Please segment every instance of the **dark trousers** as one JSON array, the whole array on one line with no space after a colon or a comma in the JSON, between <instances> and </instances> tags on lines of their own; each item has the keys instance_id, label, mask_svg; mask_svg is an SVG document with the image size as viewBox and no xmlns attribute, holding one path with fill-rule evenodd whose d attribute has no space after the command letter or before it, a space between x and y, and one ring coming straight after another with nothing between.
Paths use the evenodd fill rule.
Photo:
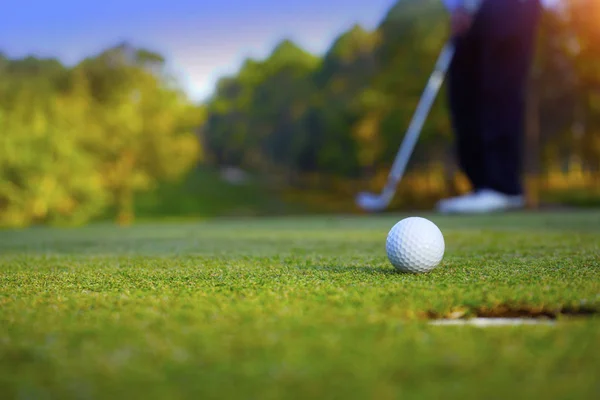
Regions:
<instances>
[{"instance_id":1,"label":"dark trousers","mask_svg":"<svg viewBox=\"0 0 600 400\"><path fill-rule=\"evenodd\" d=\"M539 0L485 0L469 32L463 36L455 38L456 53L448 75L449 102L453 128L455 132L460 166L471 182L475 190L487 188L511 195L523 194L521 179L522 149L525 126L526 90L530 66L533 57L536 28L541 11Z\"/></svg>"}]
</instances>

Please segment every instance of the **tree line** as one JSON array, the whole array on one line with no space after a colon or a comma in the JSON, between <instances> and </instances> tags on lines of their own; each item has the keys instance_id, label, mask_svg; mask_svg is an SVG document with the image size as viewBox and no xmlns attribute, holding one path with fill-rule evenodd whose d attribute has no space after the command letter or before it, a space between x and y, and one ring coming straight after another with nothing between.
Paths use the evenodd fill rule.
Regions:
<instances>
[{"instance_id":1,"label":"tree line","mask_svg":"<svg viewBox=\"0 0 600 400\"><path fill-rule=\"evenodd\" d=\"M69 69L54 59L37 59L32 57L16 60L0 57L0 225L13 226L46 223L69 224L83 223L113 207L121 223L133 219L133 198L136 192L150 188L160 180L176 178L187 171L200 159L200 147L195 132L202 119L201 109L190 102L167 74L164 60L160 55L124 44L107 50Z\"/></svg>"},{"instance_id":2,"label":"tree line","mask_svg":"<svg viewBox=\"0 0 600 400\"><path fill-rule=\"evenodd\" d=\"M291 41L282 41L265 60L247 60L238 73L221 79L214 95L207 105L207 120L203 130L203 142L209 162L236 166L265 173L283 175L286 182L294 183L306 175L352 179L369 178L389 168L439 52L448 35L448 15L439 0L404 0L396 3L375 30L369 31L357 25L340 36L321 58L308 53ZM600 104L597 99L600 80L600 6L595 1L574 0L565 2L562 12L545 12L540 27L536 57L531 79L527 158L530 170L543 171L560 165L576 157L585 168L597 171L600 167ZM451 172L453 160L452 136L443 92L427 121L411 165L413 170L438 162Z\"/></svg>"},{"instance_id":3,"label":"tree line","mask_svg":"<svg viewBox=\"0 0 600 400\"><path fill-rule=\"evenodd\" d=\"M133 220L133 197L163 181L178 180L200 163L212 166L234 166L305 189L330 187L332 181L371 181L387 172L448 32L448 17L439 0L400 0L389 10L378 27L371 31L356 25L338 37L323 56L312 55L290 40L283 40L265 60L247 59L236 75L221 77L212 97L204 104L193 104L168 72L162 55L125 44L111 48L70 68L53 59L12 59L0 55L0 226L21 226L39 223L83 223L112 209L122 223ZM600 3L590 0L569 0L561 13L545 13L541 26L532 78L528 119L528 171L538 173L559 168L574 158L586 170L600 171ZM454 172L451 131L443 91L428 119L408 171L439 165L448 173Z\"/></svg>"}]
</instances>

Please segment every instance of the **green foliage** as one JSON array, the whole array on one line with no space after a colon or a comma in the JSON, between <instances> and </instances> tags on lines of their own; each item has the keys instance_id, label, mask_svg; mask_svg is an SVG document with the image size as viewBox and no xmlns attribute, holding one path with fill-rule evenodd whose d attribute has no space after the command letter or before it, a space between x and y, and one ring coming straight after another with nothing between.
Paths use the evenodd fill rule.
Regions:
<instances>
[{"instance_id":1,"label":"green foliage","mask_svg":"<svg viewBox=\"0 0 600 400\"><path fill-rule=\"evenodd\" d=\"M211 161L220 165L234 165L263 172L267 171L280 174L293 174L303 154L306 143L304 135L306 131L304 117L307 111L310 97L314 94L313 85L309 83L309 78L319 64L319 59L307 53L288 40L283 40L265 61L247 60L237 76L220 79L214 97L208 106L209 117L203 130L206 149L212 156Z\"/></svg>"},{"instance_id":2,"label":"green foliage","mask_svg":"<svg viewBox=\"0 0 600 400\"><path fill-rule=\"evenodd\" d=\"M563 13L548 13L543 17L538 47L539 51L534 77L540 100L541 115L545 117L540 120L542 140L549 145L545 147L544 160L547 165L556 166L575 159L581 161L585 170L600 171L600 105L597 94L600 87L600 30L597 20L600 15L600 6L595 1L564 1Z\"/></svg>"},{"instance_id":3,"label":"green foliage","mask_svg":"<svg viewBox=\"0 0 600 400\"><path fill-rule=\"evenodd\" d=\"M448 38L448 15L439 0L402 0L392 6L376 30L370 32L357 25L340 35L319 63L287 40L278 46L267 60L247 62L236 76L224 78L208 105L208 121L203 132L207 145L207 157L216 165L228 164L259 170L274 175L285 171L345 178L369 177L389 168L426 84L442 45ZM582 0L566 2L564 13L545 12L541 26L534 75L538 92L539 114L532 117L538 120L542 132L536 146L543 147L547 169L574 157L581 160L586 170L600 170L600 111L598 65L600 58L597 1ZM426 122L410 168L416 165L451 162L453 153L451 130L444 87ZM294 75L290 72L291 64L299 72ZM451 175L454 168L446 168Z\"/></svg>"},{"instance_id":4,"label":"green foliage","mask_svg":"<svg viewBox=\"0 0 600 400\"><path fill-rule=\"evenodd\" d=\"M266 185L259 177L250 176L240 182L229 182L223 178L223 172L209 167L198 167L191 171L184 177L172 182L161 182L154 189L138 194L135 201L135 214L138 220L151 219L159 217L183 219L188 218L212 218L216 216L254 216L263 215L286 214L294 210L291 204L281 201L281 193Z\"/></svg>"},{"instance_id":5,"label":"green foliage","mask_svg":"<svg viewBox=\"0 0 600 400\"><path fill-rule=\"evenodd\" d=\"M164 56L123 43L69 68L54 59L24 58L16 61L0 55L0 225L25 225L37 223L81 223L114 210L120 222L127 223L134 219L136 196L179 182L200 162L212 167L233 166L255 173L271 182L283 183L291 190L335 191L349 199L347 192L365 178L374 185L388 171L443 43L448 39L448 14L439 0L402 0L393 5L375 30L369 31L356 24L338 37L322 58L308 53L290 40L282 40L264 60L247 59L235 75L222 78L209 102L201 107L188 101L166 70ZM539 135L531 128L528 142L536 143L546 172L564 169L564 165L574 165L588 174L600 171L600 39L598 2L591 0L565 1L563 12L543 14L533 75L532 105L528 120L539 125ZM455 185L452 138L443 90L427 120L408 170L444 170L433 178L446 186ZM457 191L452 187L439 189L436 194Z\"/></svg>"},{"instance_id":6,"label":"green foliage","mask_svg":"<svg viewBox=\"0 0 600 400\"><path fill-rule=\"evenodd\" d=\"M100 211L106 202L102 179L95 167L93 155L81 147L86 136L76 112L76 99L66 96L45 97L40 95L39 86L27 81L17 81L11 84L11 92L0 92L0 225L21 226L33 223L81 223Z\"/></svg>"},{"instance_id":7,"label":"green foliage","mask_svg":"<svg viewBox=\"0 0 600 400\"><path fill-rule=\"evenodd\" d=\"M201 123L204 113L187 100L164 72L164 61L160 55L123 45L108 50L69 69L54 60L39 60L31 57L21 60L1 59L0 66L0 178L0 225L21 226L36 223L83 223L100 214L109 206L117 206L119 221L126 223L131 220L135 192L153 187L157 182L177 179L200 159L200 144L194 131Z\"/></svg>"},{"instance_id":8,"label":"green foliage","mask_svg":"<svg viewBox=\"0 0 600 400\"><path fill-rule=\"evenodd\" d=\"M276 173L282 172L315 173L346 177L359 177L364 170L385 166L390 163L418 99L446 33L443 9L439 2L431 0L426 2L400 2L392 8L378 30L370 32L356 24L337 39L320 62L288 41L282 42L264 62L247 61L237 76L223 79L209 104L208 122L204 130L208 153L212 153L212 163L231 164ZM435 112L424 137L437 137L447 125L443 108Z\"/></svg>"},{"instance_id":9,"label":"green foliage","mask_svg":"<svg viewBox=\"0 0 600 400\"><path fill-rule=\"evenodd\" d=\"M110 50L93 59L87 60L77 67L77 74L86 78L84 85L92 100L89 105L89 116L97 127L96 134L88 137L87 147L94 153L105 180L105 184L118 207L119 220L127 223L133 216L133 197L135 192L149 188L158 180L176 179L198 161L199 143L193 132L194 127L199 125L202 114L196 108L191 106L181 94L164 86L160 76L163 62L159 56L153 56L147 51L141 52L125 46Z\"/></svg>"},{"instance_id":10,"label":"green foliage","mask_svg":"<svg viewBox=\"0 0 600 400\"><path fill-rule=\"evenodd\" d=\"M573 62L575 66L576 86L578 94L578 103L579 107L577 117L582 126L580 131L575 133L579 135L576 141L578 155L586 164L600 171L600 23L600 2L587 0L573 2L571 17L568 21L568 27L575 37L570 40L570 54L573 58Z\"/></svg>"}]
</instances>

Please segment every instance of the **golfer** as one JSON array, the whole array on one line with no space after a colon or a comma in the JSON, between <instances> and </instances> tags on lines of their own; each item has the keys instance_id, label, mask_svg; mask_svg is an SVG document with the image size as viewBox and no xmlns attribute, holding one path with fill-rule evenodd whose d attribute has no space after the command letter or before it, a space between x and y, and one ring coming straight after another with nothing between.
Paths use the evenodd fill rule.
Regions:
<instances>
[{"instance_id":1,"label":"golfer","mask_svg":"<svg viewBox=\"0 0 600 400\"><path fill-rule=\"evenodd\" d=\"M444 213L483 213L524 207L524 192L521 179L522 143L524 138L526 86L533 57L536 31L543 7L541 0L482 0L477 11L471 12L467 3L460 0L444 0L450 15L452 37L456 45L456 52L448 74L449 107L457 145L457 154L460 166L472 184L473 191L463 196L442 200L437 205L438 211Z\"/></svg>"}]
</instances>

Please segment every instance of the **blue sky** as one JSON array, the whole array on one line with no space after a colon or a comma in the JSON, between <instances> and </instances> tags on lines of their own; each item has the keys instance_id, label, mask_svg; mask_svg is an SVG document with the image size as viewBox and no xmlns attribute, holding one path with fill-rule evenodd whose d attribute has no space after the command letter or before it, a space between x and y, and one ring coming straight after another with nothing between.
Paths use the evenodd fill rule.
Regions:
<instances>
[{"instance_id":1,"label":"blue sky","mask_svg":"<svg viewBox=\"0 0 600 400\"><path fill-rule=\"evenodd\" d=\"M291 38L311 52L320 53L327 49L336 36L357 22L368 28L375 27L395 0L276 0L144 0L0 0L0 51L14 57L30 55L57 57L70 65L122 40L153 49L165 55L181 77L181 81L194 99L199 100L209 95L218 77L235 71L246 56L265 57L282 38Z\"/></svg>"}]
</instances>

